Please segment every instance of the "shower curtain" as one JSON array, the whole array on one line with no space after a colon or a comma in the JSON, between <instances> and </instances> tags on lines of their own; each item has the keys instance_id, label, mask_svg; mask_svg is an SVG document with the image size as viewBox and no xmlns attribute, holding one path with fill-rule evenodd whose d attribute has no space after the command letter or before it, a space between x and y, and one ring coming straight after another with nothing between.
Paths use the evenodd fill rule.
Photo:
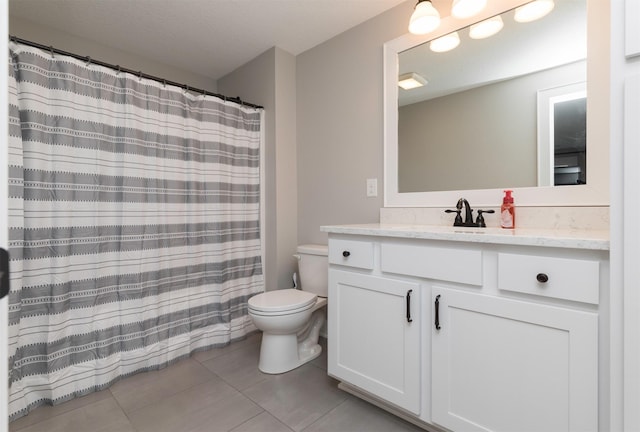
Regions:
<instances>
[{"instance_id":1,"label":"shower curtain","mask_svg":"<svg viewBox=\"0 0 640 432\"><path fill-rule=\"evenodd\" d=\"M260 179L261 111L96 65L12 42L10 46L9 228L12 277L9 301L9 411L11 420L44 403L57 403L104 388L125 375L161 368L200 349L228 344L254 330L247 312L247 299L264 290L260 236Z\"/></svg>"}]
</instances>

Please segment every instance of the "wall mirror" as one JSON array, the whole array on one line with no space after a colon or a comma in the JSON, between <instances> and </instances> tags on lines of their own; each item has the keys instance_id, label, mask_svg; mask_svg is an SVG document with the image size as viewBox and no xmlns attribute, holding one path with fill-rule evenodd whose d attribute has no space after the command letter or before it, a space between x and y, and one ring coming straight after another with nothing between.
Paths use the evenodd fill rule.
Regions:
<instances>
[{"instance_id":1,"label":"wall mirror","mask_svg":"<svg viewBox=\"0 0 640 432\"><path fill-rule=\"evenodd\" d=\"M515 189L518 206L608 205L608 122L597 119L598 115L608 116L608 96L590 83L600 74L606 74L607 52L597 43L592 46L587 24L589 16L597 13L587 0L557 0L553 12L538 21L518 24L513 18L514 8L528 2L512 0L490 0L483 14L467 20L444 17L439 28L432 34L420 37L408 34L385 44L385 206L449 207L461 196L467 197L474 205L491 206L499 205L503 188ZM504 27L496 35L483 39L471 39L468 34L471 24L496 16L501 18ZM461 42L449 52L432 52L430 41L454 32ZM398 87L398 77L418 74L427 84L417 89L405 90ZM450 10L451 0L433 0L435 6L444 11Z\"/></svg>"}]
</instances>

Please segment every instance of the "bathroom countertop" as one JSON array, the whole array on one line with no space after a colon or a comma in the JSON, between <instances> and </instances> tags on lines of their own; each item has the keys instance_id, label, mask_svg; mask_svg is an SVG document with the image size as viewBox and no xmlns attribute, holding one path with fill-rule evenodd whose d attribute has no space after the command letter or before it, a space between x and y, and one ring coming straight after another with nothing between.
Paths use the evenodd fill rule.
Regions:
<instances>
[{"instance_id":1,"label":"bathroom countertop","mask_svg":"<svg viewBox=\"0 0 640 432\"><path fill-rule=\"evenodd\" d=\"M344 225L322 226L321 231L334 234L343 234L388 237L454 241L529 246L558 247L565 248L601 250L609 250L609 232L604 230L573 230L527 229L475 228L444 226L389 224L356 224L352 225Z\"/></svg>"}]
</instances>

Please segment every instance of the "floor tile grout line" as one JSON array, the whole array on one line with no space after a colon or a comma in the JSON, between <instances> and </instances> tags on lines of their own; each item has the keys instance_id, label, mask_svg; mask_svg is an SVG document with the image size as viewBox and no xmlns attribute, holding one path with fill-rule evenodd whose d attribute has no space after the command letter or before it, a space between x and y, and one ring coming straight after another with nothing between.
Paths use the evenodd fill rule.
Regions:
<instances>
[{"instance_id":1,"label":"floor tile grout line","mask_svg":"<svg viewBox=\"0 0 640 432\"><path fill-rule=\"evenodd\" d=\"M233 349L228 349L223 353L205 360L196 359L194 354L181 360L192 359L196 365L207 370L206 379L174 393L164 395L162 400L177 396L198 386L217 379L255 405L260 411L251 417L234 426L231 431L264 413L276 420L289 431L296 432L292 427L279 418L247 393L251 388L264 383L271 375L265 374L261 380L245 388L239 388L231 382L207 367L204 363L210 362L214 364L216 360L243 349L250 350L260 346L261 338L250 334L247 340L240 341ZM137 432L139 428L134 426L131 415L150 406L153 402L138 407L128 412L111 387L108 387L105 398L40 420L33 424L24 426L10 432L19 432L24 429L32 427L62 415L72 413L82 408L86 408L111 398L127 421L129 427ZM342 401L308 425L304 427L303 431L323 419L349 400L348 394ZM325 374L327 373L327 368L322 361L311 361L306 363L311 367ZM326 355L326 348L323 346L323 355ZM125 377L122 381L137 375ZM167 367L175 367L177 362ZM146 373L159 372L154 370Z\"/></svg>"},{"instance_id":2,"label":"floor tile grout line","mask_svg":"<svg viewBox=\"0 0 640 432\"><path fill-rule=\"evenodd\" d=\"M12 432L19 432L22 430L35 427L40 424L51 420L52 419L78 411L82 409L86 409L92 406L103 402L109 398L105 398L90 403L85 405L82 405L72 409L49 416L38 421L34 423L21 427L17 429L11 429L11 422L9 425L9 430ZM129 422L132 428L135 429L129 419L125 412L120 405L116 398L114 397L109 388L102 391L108 391L110 396L109 396L116 404L125 416ZM53 405L43 405L40 407L56 407ZM66 402L70 402L74 399Z\"/></svg>"},{"instance_id":3,"label":"floor tile grout line","mask_svg":"<svg viewBox=\"0 0 640 432\"><path fill-rule=\"evenodd\" d=\"M262 407L259 407L263 410L253 416L249 418L234 426L234 427L230 429L229 428L227 432L232 432L248 422L252 420L262 414L266 412ZM260 405L255 404L258 406Z\"/></svg>"},{"instance_id":4,"label":"floor tile grout line","mask_svg":"<svg viewBox=\"0 0 640 432\"><path fill-rule=\"evenodd\" d=\"M134 425L129 415L120 403L120 402L115 396L111 390L111 388L107 388L111 396L124 415L132 429L135 431L139 430L134 426Z\"/></svg>"},{"instance_id":5,"label":"floor tile grout line","mask_svg":"<svg viewBox=\"0 0 640 432\"><path fill-rule=\"evenodd\" d=\"M223 381L221 377L220 377L212 371L202 365L198 363L201 366L207 371L209 375L206 380L200 381L189 386L179 391L174 392L170 392L162 396L164 400L184 392L198 386L206 383L212 381L217 378ZM143 409L157 402L151 402L144 405L139 406L132 410L128 413L125 409L120 403L117 396L112 392L112 387L109 387L108 389L110 393L124 413L129 419L129 415L141 409ZM140 374L136 374L126 378L132 378ZM157 371L151 371L147 372L142 373L148 373L159 372ZM177 365L176 363L168 367L171 367ZM183 361L187 359L183 359Z\"/></svg>"},{"instance_id":6,"label":"floor tile grout line","mask_svg":"<svg viewBox=\"0 0 640 432\"><path fill-rule=\"evenodd\" d=\"M340 407L345 403L351 399L347 397L337 405L328 411L320 417L304 428L299 432L304 432L310 428L315 424L321 421L330 414L336 410Z\"/></svg>"}]
</instances>

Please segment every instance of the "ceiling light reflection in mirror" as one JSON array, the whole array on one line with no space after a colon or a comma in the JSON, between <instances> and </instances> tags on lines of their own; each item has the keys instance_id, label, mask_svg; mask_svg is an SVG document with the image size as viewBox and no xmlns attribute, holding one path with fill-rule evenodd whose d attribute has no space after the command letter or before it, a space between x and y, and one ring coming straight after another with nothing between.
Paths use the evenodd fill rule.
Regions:
<instances>
[{"instance_id":1,"label":"ceiling light reflection in mirror","mask_svg":"<svg viewBox=\"0 0 640 432\"><path fill-rule=\"evenodd\" d=\"M441 53L449 51L455 48L460 44L460 40L459 36L457 32L453 32L434 40L430 42L430 47L431 51Z\"/></svg>"},{"instance_id":2,"label":"ceiling light reflection in mirror","mask_svg":"<svg viewBox=\"0 0 640 432\"><path fill-rule=\"evenodd\" d=\"M469 32L470 38L475 39L483 39L492 36L500 31L504 26L503 20L500 16L496 16L478 23L471 26Z\"/></svg>"},{"instance_id":3,"label":"ceiling light reflection in mirror","mask_svg":"<svg viewBox=\"0 0 640 432\"><path fill-rule=\"evenodd\" d=\"M555 4L553 0L536 0L532 2L517 8L516 9L514 18L516 22L525 23L537 20L545 16L554 9Z\"/></svg>"},{"instance_id":4,"label":"ceiling light reflection in mirror","mask_svg":"<svg viewBox=\"0 0 640 432\"><path fill-rule=\"evenodd\" d=\"M452 6L451 13L453 17L460 19L464 19L469 18L476 15L482 11L486 5L487 1L485 0L454 0Z\"/></svg>"}]
</instances>

